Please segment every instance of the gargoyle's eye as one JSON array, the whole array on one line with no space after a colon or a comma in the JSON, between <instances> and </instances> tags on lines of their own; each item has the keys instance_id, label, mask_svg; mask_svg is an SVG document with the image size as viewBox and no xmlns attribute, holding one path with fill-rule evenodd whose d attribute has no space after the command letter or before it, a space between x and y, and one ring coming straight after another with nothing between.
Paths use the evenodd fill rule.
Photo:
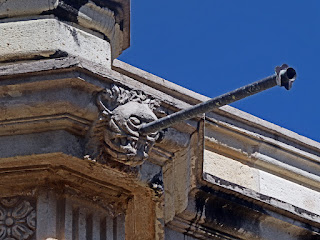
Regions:
<instances>
[{"instance_id":1,"label":"gargoyle's eye","mask_svg":"<svg viewBox=\"0 0 320 240\"><path fill-rule=\"evenodd\" d=\"M131 121L133 125L140 125L141 123L140 119L134 116L132 116L130 117L130 121Z\"/></svg>"}]
</instances>

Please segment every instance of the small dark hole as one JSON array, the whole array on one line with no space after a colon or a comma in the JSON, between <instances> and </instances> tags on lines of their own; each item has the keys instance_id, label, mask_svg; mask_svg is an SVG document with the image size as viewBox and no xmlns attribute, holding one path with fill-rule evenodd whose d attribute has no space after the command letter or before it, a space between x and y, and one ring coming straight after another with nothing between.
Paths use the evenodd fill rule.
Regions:
<instances>
[{"instance_id":1,"label":"small dark hole","mask_svg":"<svg viewBox=\"0 0 320 240\"><path fill-rule=\"evenodd\" d=\"M296 77L296 71L292 68L288 68L287 71L287 75L288 79L292 79Z\"/></svg>"}]
</instances>

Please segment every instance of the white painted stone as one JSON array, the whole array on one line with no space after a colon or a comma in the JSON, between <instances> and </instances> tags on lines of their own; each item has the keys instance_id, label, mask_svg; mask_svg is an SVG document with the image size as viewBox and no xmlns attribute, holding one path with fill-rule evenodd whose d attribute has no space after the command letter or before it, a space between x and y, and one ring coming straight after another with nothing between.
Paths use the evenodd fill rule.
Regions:
<instances>
[{"instance_id":1,"label":"white painted stone","mask_svg":"<svg viewBox=\"0 0 320 240\"><path fill-rule=\"evenodd\" d=\"M320 215L320 193L318 192L298 184L263 171L260 171L259 176L260 174L260 193L280 200L309 211L314 213Z\"/></svg>"},{"instance_id":2,"label":"white painted stone","mask_svg":"<svg viewBox=\"0 0 320 240\"><path fill-rule=\"evenodd\" d=\"M222 179L239 185L259 192L258 170L242 163L227 157L211 151L205 149L204 156L204 162L203 171L210 174Z\"/></svg>"},{"instance_id":3,"label":"white painted stone","mask_svg":"<svg viewBox=\"0 0 320 240\"><path fill-rule=\"evenodd\" d=\"M0 23L0 61L15 59L31 59L38 56L45 57L49 57L59 51L65 52L69 55L76 56L86 59L95 63L101 64L109 68L111 67L111 51L110 44L106 41L88 33L54 19L41 19L35 20Z\"/></svg>"}]
</instances>

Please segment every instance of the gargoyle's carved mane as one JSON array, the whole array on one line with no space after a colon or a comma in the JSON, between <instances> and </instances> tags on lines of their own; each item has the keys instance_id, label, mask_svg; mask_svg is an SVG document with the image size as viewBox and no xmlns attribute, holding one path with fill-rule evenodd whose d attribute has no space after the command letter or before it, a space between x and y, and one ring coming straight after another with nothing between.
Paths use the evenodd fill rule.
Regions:
<instances>
[{"instance_id":1,"label":"gargoyle's carved mane","mask_svg":"<svg viewBox=\"0 0 320 240\"><path fill-rule=\"evenodd\" d=\"M110 89L106 89L102 91L97 94L97 101L101 100L105 106L106 107L111 110L113 110L117 107L121 105L123 105L129 102L137 102L142 104L146 104L151 108L149 109L155 110L158 106L159 108L159 103L156 99L149 95L146 95L143 91L139 90L128 90L122 87L116 85L112 85ZM101 104L97 103L99 107L102 111L106 109L101 109ZM103 102L103 99L100 98L105 98Z\"/></svg>"},{"instance_id":2,"label":"gargoyle's carved mane","mask_svg":"<svg viewBox=\"0 0 320 240\"><path fill-rule=\"evenodd\" d=\"M153 146L159 135L159 132L150 134L144 136L139 133L139 128L142 124L157 120L156 116L153 112L159 105L159 101L139 90L129 90L113 84L110 89L106 89L98 93L96 96L97 105L99 110L99 117L93 124L89 135L89 142L87 147L90 157L101 163L106 163L112 161L117 161L132 166L136 166L142 164L144 160L148 157L148 153Z\"/></svg>"}]
</instances>

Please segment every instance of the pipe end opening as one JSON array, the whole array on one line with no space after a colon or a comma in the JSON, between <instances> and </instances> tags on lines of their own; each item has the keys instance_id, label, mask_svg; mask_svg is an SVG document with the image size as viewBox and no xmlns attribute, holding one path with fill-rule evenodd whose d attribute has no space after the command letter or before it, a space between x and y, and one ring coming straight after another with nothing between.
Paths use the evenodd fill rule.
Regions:
<instances>
[{"instance_id":1,"label":"pipe end opening","mask_svg":"<svg viewBox=\"0 0 320 240\"><path fill-rule=\"evenodd\" d=\"M296 72L293 68L289 67L286 72L287 78L290 80L295 80L296 76Z\"/></svg>"}]
</instances>

